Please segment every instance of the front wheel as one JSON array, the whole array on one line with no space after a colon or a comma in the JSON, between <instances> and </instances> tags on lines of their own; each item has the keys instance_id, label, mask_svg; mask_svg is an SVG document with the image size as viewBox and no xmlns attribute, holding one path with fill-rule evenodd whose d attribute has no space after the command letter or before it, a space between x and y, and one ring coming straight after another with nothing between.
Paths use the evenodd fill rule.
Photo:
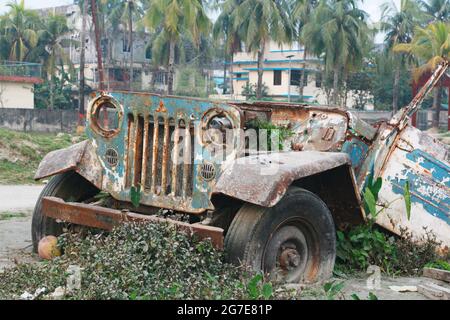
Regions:
<instances>
[{"instance_id":1,"label":"front wheel","mask_svg":"<svg viewBox=\"0 0 450 320\"><path fill-rule=\"evenodd\" d=\"M63 231L63 224L59 223L54 219L45 217L42 212L42 199L45 197L57 197L69 202L81 202L95 196L99 191L96 187L78 174L74 172L67 172L53 177L45 187L38 198L33 214L32 223L32 239L34 252L37 252L39 241L44 237L48 235L59 236Z\"/></svg>"},{"instance_id":2,"label":"front wheel","mask_svg":"<svg viewBox=\"0 0 450 320\"><path fill-rule=\"evenodd\" d=\"M291 187L281 201L274 208L265 208L250 204L245 204L236 215L225 238L225 245L230 263L247 265L257 272L261 271L269 275L273 281L288 283L312 283L324 280L331 277L334 266L336 253L336 242L334 222L329 210L322 200L312 193L301 188Z\"/></svg>"}]
</instances>

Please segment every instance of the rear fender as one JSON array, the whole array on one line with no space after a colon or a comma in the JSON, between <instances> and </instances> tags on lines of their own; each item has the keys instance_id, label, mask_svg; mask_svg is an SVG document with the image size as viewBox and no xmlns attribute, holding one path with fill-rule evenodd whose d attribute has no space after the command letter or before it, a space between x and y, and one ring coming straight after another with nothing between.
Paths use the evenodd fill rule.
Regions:
<instances>
[{"instance_id":1,"label":"rear fender","mask_svg":"<svg viewBox=\"0 0 450 320\"><path fill-rule=\"evenodd\" d=\"M64 149L54 151L47 154L41 162L35 175L34 179L39 180L70 171L75 171L101 190L103 174L102 171L102 166L95 152L95 150L89 140L86 140Z\"/></svg>"}]
</instances>

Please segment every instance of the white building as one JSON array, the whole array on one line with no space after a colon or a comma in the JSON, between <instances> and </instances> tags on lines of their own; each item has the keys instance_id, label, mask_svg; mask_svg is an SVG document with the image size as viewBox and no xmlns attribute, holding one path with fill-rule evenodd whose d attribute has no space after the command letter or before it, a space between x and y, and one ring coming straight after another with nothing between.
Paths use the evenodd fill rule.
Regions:
<instances>
[{"instance_id":1,"label":"white building","mask_svg":"<svg viewBox=\"0 0 450 320\"><path fill-rule=\"evenodd\" d=\"M322 76L323 62L316 57L308 54L305 57L304 48L297 43L280 47L277 43L272 41L266 45L264 56L263 71L263 83L267 90L267 97L276 100L287 100L290 94L291 101L299 100L299 87L302 69L305 72L303 100L310 103L314 103L325 105L328 103L327 95L322 88ZM258 80L257 55L243 51L233 55L233 63L230 69L232 76L233 90L235 99L242 100L246 99L244 93L247 83L256 87ZM347 107L351 108L355 103L353 96L353 92L349 91L347 95Z\"/></svg>"},{"instance_id":2,"label":"white building","mask_svg":"<svg viewBox=\"0 0 450 320\"><path fill-rule=\"evenodd\" d=\"M41 75L41 65L29 63L11 62L4 62L0 64L0 108L9 108L34 109L34 85L43 82Z\"/></svg>"},{"instance_id":3,"label":"white building","mask_svg":"<svg viewBox=\"0 0 450 320\"><path fill-rule=\"evenodd\" d=\"M129 89L128 85L130 77L130 55L131 49L129 45L129 33L121 29L115 33L109 29L102 33L105 35L101 40L102 56L103 60L106 85L107 89L116 90ZM132 89L137 90L147 90L151 87L158 87L160 83L164 84L164 78L159 75L160 71L164 74L163 70L154 70L151 64L151 51L149 47L150 38L150 34L143 32L133 32L133 72ZM93 89L97 89L99 83L97 68L97 59L94 29L91 17L87 16L87 30L85 48L85 74L86 84ZM66 16L69 26L73 31L70 37L76 43L80 41L80 31L82 28L82 17L79 5L67 5L37 10L40 15L56 14ZM79 45L71 45L65 49L76 69L79 69L80 63L80 55L81 49Z\"/></svg>"}]
</instances>

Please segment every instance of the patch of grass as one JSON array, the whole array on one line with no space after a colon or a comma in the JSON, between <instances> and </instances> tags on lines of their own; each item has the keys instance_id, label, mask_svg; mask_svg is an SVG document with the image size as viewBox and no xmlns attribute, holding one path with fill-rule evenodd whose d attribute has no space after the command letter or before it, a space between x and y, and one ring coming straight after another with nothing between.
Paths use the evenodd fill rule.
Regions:
<instances>
[{"instance_id":1,"label":"patch of grass","mask_svg":"<svg viewBox=\"0 0 450 320\"><path fill-rule=\"evenodd\" d=\"M265 299L282 296L281 292L273 289L271 284L264 281L263 277L224 262L223 253L214 249L209 241L199 241L175 230L173 226L162 224L124 224L107 235L91 234L82 239L74 234L66 234L59 238L64 255L51 261L31 264L20 264L0 274L0 298L17 298L26 291L32 293L37 289L45 287L47 292L53 292L57 287L66 285L67 277L66 269L71 265L76 265L82 268L82 276L81 289L65 297L65 299L192 299Z\"/></svg>"},{"instance_id":2,"label":"patch of grass","mask_svg":"<svg viewBox=\"0 0 450 320\"><path fill-rule=\"evenodd\" d=\"M27 216L27 214L20 212L0 212L0 221L4 220L8 220L16 218L22 218Z\"/></svg>"},{"instance_id":3,"label":"patch of grass","mask_svg":"<svg viewBox=\"0 0 450 320\"><path fill-rule=\"evenodd\" d=\"M72 136L68 134L62 134L30 133L20 132L4 129L0 129L0 184L31 184L35 183L33 179L34 174L42 158L48 153L55 150L65 148L71 145Z\"/></svg>"},{"instance_id":4,"label":"patch of grass","mask_svg":"<svg viewBox=\"0 0 450 320\"><path fill-rule=\"evenodd\" d=\"M440 260L436 260L438 261L431 262L427 264L426 263L426 267L431 268L439 269L441 270L450 271L450 264L448 261Z\"/></svg>"}]
</instances>

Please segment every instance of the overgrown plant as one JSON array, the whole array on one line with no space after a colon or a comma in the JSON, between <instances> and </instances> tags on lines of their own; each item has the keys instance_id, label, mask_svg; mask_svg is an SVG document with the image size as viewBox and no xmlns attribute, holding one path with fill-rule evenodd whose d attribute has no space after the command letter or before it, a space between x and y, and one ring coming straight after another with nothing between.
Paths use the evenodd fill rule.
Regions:
<instances>
[{"instance_id":1,"label":"overgrown plant","mask_svg":"<svg viewBox=\"0 0 450 320\"><path fill-rule=\"evenodd\" d=\"M67 234L60 237L60 242L65 255L51 261L31 264L20 264L0 274L0 299L17 298L25 292L33 293L38 289L45 288L45 293L38 298L45 299L58 287L66 285L67 277L66 270L71 265L79 266L82 270L81 289L66 295L64 299L130 299L134 300L151 299L267 299L274 296L271 284L265 282L262 275L254 275L242 269L224 262L222 252L215 250L209 241L199 241L177 231L174 227L167 224L126 224L114 230L109 235L91 234L83 239L73 234Z\"/></svg>"},{"instance_id":2,"label":"overgrown plant","mask_svg":"<svg viewBox=\"0 0 450 320\"><path fill-rule=\"evenodd\" d=\"M345 232L337 231L337 268L346 271L352 270L357 271L363 271L370 265L376 265L380 267L383 272L390 274L417 274L428 262L437 260L437 249L440 244L431 232L427 232L425 237L421 239L413 239L410 233L403 229L401 238L389 236L376 227L375 222L378 215L391 206L393 202L383 205L381 209L377 208L378 195L382 186L382 182L381 177L374 182L371 175L363 195L365 208L368 215L368 222ZM411 200L409 183L405 183L403 199L404 198L407 218L410 219L411 213Z\"/></svg>"},{"instance_id":3,"label":"overgrown plant","mask_svg":"<svg viewBox=\"0 0 450 320\"><path fill-rule=\"evenodd\" d=\"M249 129L255 129L260 139L264 136L260 134L260 130L266 130L267 144L266 146L262 146L260 140L259 144L259 148L266 151L275 151L277 150L272 150L274 146L278 147L278 151L282 151L284 148L284 144L286 140L294 135L294 132L290 128L282 126L278 126L270 122L257 119L248 122L245 126Z\"/></svg>"}]
</instances>

